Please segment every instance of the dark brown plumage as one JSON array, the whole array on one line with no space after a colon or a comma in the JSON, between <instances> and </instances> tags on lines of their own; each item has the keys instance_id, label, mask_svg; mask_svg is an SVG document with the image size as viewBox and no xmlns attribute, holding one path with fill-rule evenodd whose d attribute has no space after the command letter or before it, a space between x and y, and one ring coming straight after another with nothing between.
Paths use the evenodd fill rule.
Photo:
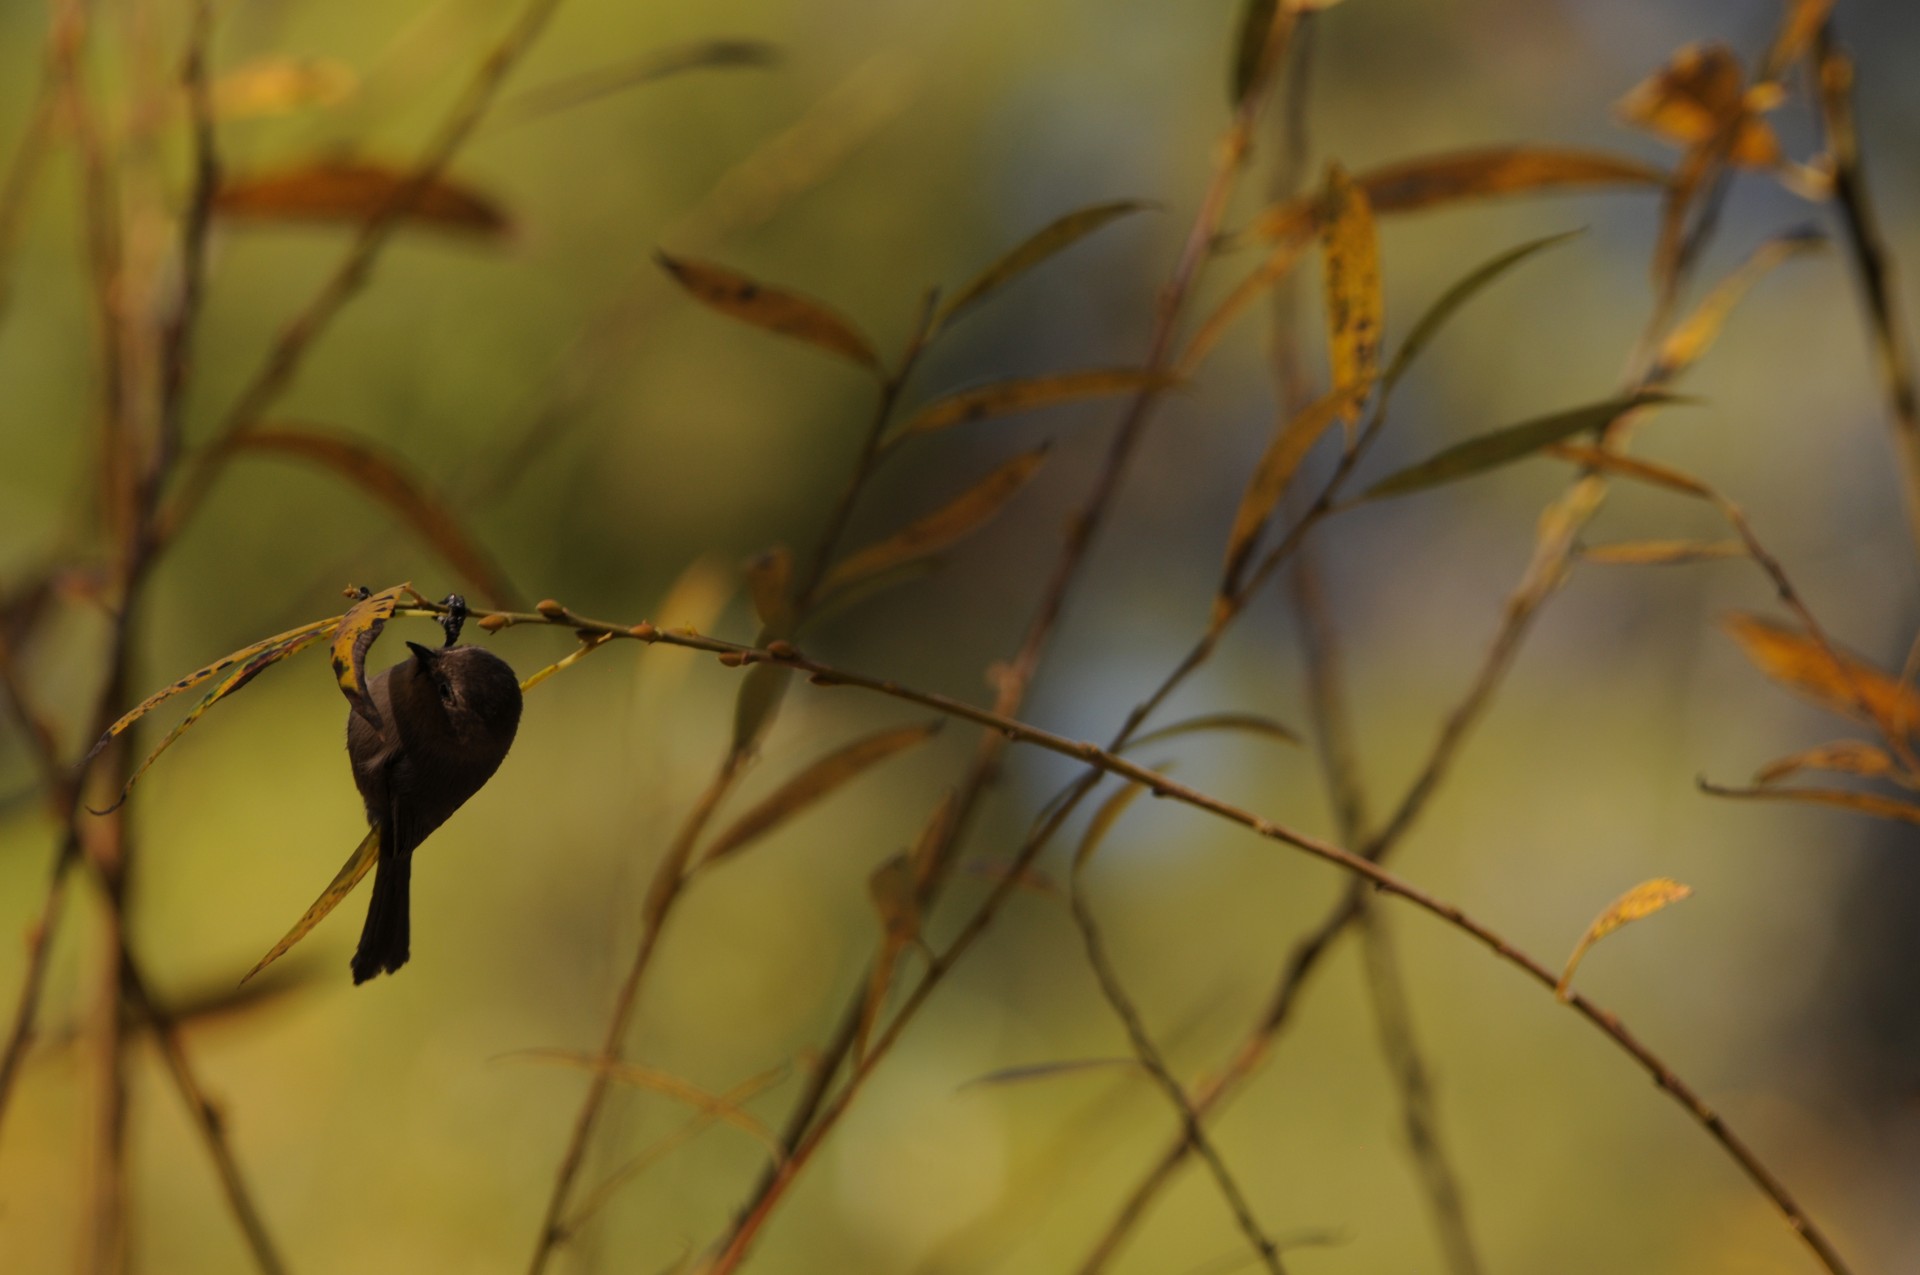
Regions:
<instances>
[{"instance_id":1,"label":"dark brown plumage","mask_svg":"<svg viewBox=\"0 0 1920 1275\"><path fill-rule=\"evenodd\" d=\"M380 718L377 727L356 711L348 717L347 745L354 778L365 803L369 823L380 830L381 842L367 919L351 965L355 984L405 965L410 947L409 896L411 858L418 845L487 782L505 757L514 738L523 705L518 680L509 665L490 652L470 645L435 649L408 642L412 657L376 675L368 684L369 697Z\"/></svg>"}]
</instances>

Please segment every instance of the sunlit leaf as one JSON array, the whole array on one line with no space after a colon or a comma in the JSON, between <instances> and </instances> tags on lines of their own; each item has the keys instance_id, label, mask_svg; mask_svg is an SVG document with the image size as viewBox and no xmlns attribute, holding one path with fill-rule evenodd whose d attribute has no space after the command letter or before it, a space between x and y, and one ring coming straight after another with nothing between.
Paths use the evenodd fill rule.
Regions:
<instances>
[{"instance_id":1,"label":"sunlit leaf","mask_svg":"<svg viewBox=\"0 0 1920 1275\"><path fill-rule=\"evenodd\" d=\"M1782 74L1810 45L1814 36L1833 10L1835 0L1788 0L1788 12L1779 29L1766 61L1767 73L1774 76Z\"/></svg>"},{"instance_id":2,"label":"sunlit leaf","mask_svg":"<svg viewBox=\"0 0 1920 1275\"><path fill-rule=\"evenodd\" d=\"M1237 508L1227 544L1224 567L1216 602L1230 598L1238 589L1262 529L1272 515L1291 480L1314 445L1332 424L1345 416L1354 400L1354 388L1337 388L1281 424L1260 459Z\"/></svg>"},{"instance_id":3,"label":"sunlit leaf","mask_svg":"<svg viewBox=\"0 0 1920 1275\"><path fill-rule=\"evenodd\" d=\"M1735 639L1750 662L1770 679L1797 692L1830 711L1848 717L1909 731L1920 722L1920 694L1869 662L1842 650L1830 650L1808 632L1745 613L1731 613L1722 620L1722 627Z\"/></svg>"},{"instance_id":4,"label":"sunlit leaf","mask_svg":"<svg viewBox=\"0 0 1920 1275\"><path fill-rule=\"evenodd\" d=\"M1182 376L1189 377L1197 370L1235 321L1256 301L1274 288L1289 275L1312 241L1311 235L1303 233L1284 240L1274 247L1266 259L1237 285L1202 323L1178 360Z\"/></svg>"},{"instance_id":5,"label":"sunlit leaf","mask_svg":"<svg viewBox=\"0 0 1920 1275\"><path fill-rule=\"evenodd\" d=\"M1333 388L1346 393L1345 412L1349 423L1355 418L1365 394L1376 376L1385 313L1377 235L1367 195L1353 184L1337 165L1328 176L1325 210L1320 220L1328 346Z\"/></svg>"},{"instance_id":6,"label":"sunlit leaf","mask_svg":"<svg viewBox=\"0 0 1920 1275\"><path fill-rule=\"evenodd\" d=\"M1063 216L1045 227L990 265L949 299L940 309L935 327L948 326L964 311L1001 287L1115 220L1154 206L1141 201L1123 200L1094 205Z\"/></svg>"},{"instance_id":7,"label":"sunlit leaf","mask_svg":"<svg viewBox=\"0 0 1920 1275\"><path fill-rule=\"evenodd\" d=\"M1220 732L1237 732L1259 735L1295 744L1302 742L1298 734L1275 719L1257 714L1230 712L1223 712L1192 716L1142 734L1127 742L1126 750L1130 751L1149 744L1190 734Z\"/></svg>"},{"instance_id":8,"label":"sunlit leaf","mask_svg":"<svg viewBox=\"0 0 1920 1275\"><path fill-rule=\"evenodd\" d=\"M762 284L742 274L710 263L678 259L659 251L655 259L690 296L721 313L761 329L799 340L836 354L877 372L881 363L870 342L853 324L814 299Z\"/></svg>"},{"instance_id":9,"label":"sunlit leaf","mask_svg":"<svg viewBox=\"0 0 1920 1275\"><path fill-rule=\"evenodd\" d=\"M941 727L936 721L882 731L862 738L818 760L784 784L715 837L702 857L703 866L737 853L780 824L822 800L881 761L932 737Z\"/></svg>"},{"instance_id":10,"label":"sunlit leaf","mask_svg":"<svg viewBox=\"0 0 1920 1275\"><path fill-rule=\"evenodd\" d=\"M1596 942L1628 923L1641 919L1691 895L1691 887L1669 878L1654 878L1639 884L1616 900L1596 918L1579 941L1568 960L1557 985L1557 994L1562 1001L1569 999L1572 977L1588 949Z\"/></svg>"},{"instance_id":11,"label":"sunlit leaf","mask_svg":"<svg viewBox=\"0 0 1920 1275\"><path fill-rule=\"evenodd\" d=\"M369 829L349 858L323 892L288 932L243 978L242 983L252 979L302 939L346 897L377 861L380 842L380 835L377 826Z\"/></svg>"},{"instance_id":12,"label":"sunlit leaf","mask_svg":"<svg viewBox=\"0 0 1920 1275\"><path fill-rule=\"evenodd\" d=\"M1635 87L1617 104L1616 111L1623 120L1666 140L1687 146L1710 144L1730 128L1738 131L1726 153L1727 160L1743 166L1771 167L1784 157L1776 134L1754 113L1755 103L1746 95L1740 63L1731 50L1720 44L1691 44L1677 51L1665 66Z\"/></svg>"},{"instance_id":13,"label":"sunlit leaf","mask_svg":"<svg viewBox=\"0 0 1920 1275\"><path fill-rule=\"evenodd\" d=\"M1920 806L1876 794L1846 790L1801 788L1781 786L1750 788L1735 788L1718 785L1704 780L1697 781L1701 790L1712 795L1736 799L1777 800L1832 807L1901 822L1920 824Z\"/></svg>"},{"instance_id":14,"label":"sunlit leaf","mask_svg":"<svg viewBox=\"0 0 1920 1275\"><path fill-rule=\"evenodd\" d=\"M251 59L218 78L211 88L212 113L219 119L237 119L284 115L307 108L336 105L354 94L360 81L352 68L339 60L272 54Z\"/></svg>"},{"instance_id":15,"label":"sunlit leaf","mask_svg":"<svg viewBox=\"0 0 1920 1275\"><path fill-rule=\"evenodd\" d=\"M767 1148L776 1163L785 1158L780 1141L763 1122L732 1101L665 1071L593 1054L551 1048L517 1051L508 1057L568 1067L605 1075L617 1083L669 1097L707 1116L743 1131Z\"/></svg>"},{"instance_id":16,"label":"sunlit leaf","mask_svg":"<svg viewBox=\"0 0 1920 1275\"><path fill-rule=\"evenodd\" d=\"M1605 565L1679 565L1741 557L1747 554L1745 543L1735 540L1705 542L1684 540L1650 540L1585 546L1581 551L1582 560Z\"/></svg>"},{"instance_id":17,"label":"sunlit leaf","mask_svg":"<svg viewBox=\"0 0 1920 1275\"><path fill-rule=\"evenodd\" d=\"M1533 454L1550 445L1583 433L1599 431L1629 413L1679 400L1665 393L1645 391L1514 425L1462 442L1374 484L1361 499L1402 495L1473 476Z\"/></svg>"},{"instance_id":18,"label":"sunlit leaf","mask_svg":"<svg viewBox=\"0 0 1920 1275\"><path fill-rule=\"evenodd\" d=\"M1514 267L1545 249L1567 242L1583 234L1583 230L1572 230L1535 239L1499 253L1450 286L1421 316L1389 362L1382 379L1382 393L1390 392L1440 331L1468 302Z\"/></svg>"},{"instance_id":19,"label":"sunlit leaf","mask_svg":"<svg viewBox=\"0 0 1920 1275\"><path fill-rule=\"evenodd\" d=\"M1175 383L1174 378L1137 369L1110 369L1077 372L999 382L950 395L927 404L894 433L894 438L938 431L971 422L1085 399L1143 391Z\"/></svg>"},{"instance_id":20,"label":"sunlit leaf","mask_svg":"<svg viewBox=\"0 0 1920 1275\"><path fill-rule=\"evenodd\" d=\"M1668 380L1698 361L1713 344L1735 307L1757 281L1790 257L1825 248L1826 240L1816 231L1802 230L1768 240L1716 287L1696 309L1667 336L1660 349L1655 380Z\"/></svg>"},{"instance_id":21,"label":"sunlit leaf","mask_svg":"<svg viewBox=\"0 0 1920 1275\"><path fill-rule=\"evenodd\" d=\"M495 127L519 123L569 109L694 69L767 68L780 62L780 49L766 42L748 39L710 40L652 50L619 63L571 75L531 88L501 104L496 116Z\"/></svg>"},{"instance_id":22,"label":"sunlit leaf","mask_svg":"<svg viewBox=\"0 0 1920 1275\"><path fill-rule=\"evenodd\" d=\"M1128 784L1111 794L1096 811L1076 849L1072 863L1076 875L1089 863L1110 831L1131 805L1147 789L1143 783L1137 781Z\"/></svg>"},{"instance_id":23,"label":"sunlit leaf","mask_svg":"<svg viewBox=\"0 0 1920 1275\"><path fill-rule=\"evenodd\" d=\"M310 461L335 472L393 510L480 592L492 607L508 610L523 609L519 597L496 563L443 500L410 471L405 461L371 440L309 427L271 426L249 430L235 436L227 446L233 451L277 455Z\"/></svg>"},{"instance_id":24,"label":"sunlit leaf","mask_svg":"<svg viewBox=\"0 0 1920 1275\"><path fill-rule=\"evenodd\" d=\"M982 1087L999 1087L1098 1071L1122 1070L1137 1071L1142 1067L1138 1059L1117 1057L1069 1060L1004 1068L969 1079L957 1087L961 1090Z\"/></svg>"},{"instance_id":25,"label":"sunlit leaf","mask_svg":"<svg viewBox=\"0 0 1920 1275\"><path fill-rule=\"evenodd\" d=\"M223 180L213 199L214 212L225 219L266 222L299 222L304 221L361 223L372 219L397 199L407 199L399 217L427 228L500 236L510 228L508 218L495 199L469 186L440 178L418 185L415 174L406 169L358 161L327 160L243 178Z\"/></svg>"},{"instance_id":26,"label":"sunlit leaf","mask_svg":"<svg viewBox=\"0 0 1920 1275\"><path fill-rule=\"evenodd\" d=\"M1049 449L1044 446L1014 457L945 505L890 536L852 554L834 567L822 584L822 593L829 595L952 546L984 525L1000 512L1033 477L1044 462Z\"/></svg>"},{"instance_id":27,"label":"sunlit leaf","mask_svg":"<svg viewBox=\"0 0 1920 1275\"><path fill-rule=\"evenodd\" d=\"M355 602L341 619L330 648L330 660L340 688L354 712L377 730L383 727L379 712L369 697L365 669L365 655L402 598L412 594L411 585L403 584L369 595Z\"/></svg>"},{"instance_id":28,"label":"sunlit leaf","mask_svg":"<svg viewBox=\"0 0 1920 1275\"><path fill-rule=\"evenodd\" d=\"M1366 194L1375 215L1424 210L1464 200L1492 196L1608 186L1661 187L1669 181L1666 172L1625 156L1551 147L1516 145L1450 153L1396 163L1353 175L1352 182ZM1258 215L1242 236L1271 241L1313 232L1318 196L1305 196L1270 206Z\"/></svg>"},{"instance_id":29,"label":"sunlit leaf","mask_svg":"<svg viewBox=\"0 0 1920 1275\"><path fill-rule=\"evenodd\" d=\"M1802 751L1777 760L1760 769L1755 776L1755 783L1768 786L1805 769L1848 773L1871 778L1888 776L1897 772L1898 768L1893 758L1883 749L1869 742L1858 740L1840 740Z\"/></svg>"}]
</instances>

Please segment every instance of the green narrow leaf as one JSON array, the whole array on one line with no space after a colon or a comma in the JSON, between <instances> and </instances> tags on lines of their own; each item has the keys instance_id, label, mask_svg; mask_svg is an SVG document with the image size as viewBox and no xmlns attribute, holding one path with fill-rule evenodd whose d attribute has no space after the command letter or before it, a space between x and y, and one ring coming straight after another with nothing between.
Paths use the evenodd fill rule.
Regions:
<instances>
[{"instance_id":1,"label":"green narrow leaf","mask_svg":"<svg viewBox=\"0 0 1920 1275\"><path fill-rule=\"evenodd\" d=\"M1627 413L1647 407L1686 401L1669 394L1648 391L1612 399L1522 423L1467 440L1378 482L1359 498L1365 500L1406 494L1476 475L1530 455L1546 447L1582 433L1599 431Z\"/></svg>"},{"instance_id":2,"label":"green narrow leaf","mask_svg":"<svg viewBox=\"0 0 1920 1275\"><path fill-rule=\"evenodd\" d=\"M1260 735L1294 744L1303 742L1298 734L1275 719L1257 714L1230 712L1220 712L1189 717L1145 733L1128 742L1122 751L1129 751L1148 744L1190 734L1229 731Z\"/></svg>"},{"instance_id":3,"label":"green narrow leaf","mask_svg":"<svg viewBox=\"0 0 1920 1275\"><path fill-rule=\"evenodd\" d=\"M1449 287L1422 315L1390 361L1382 379L1384 392L1390 392L1424 350L1452 318L1474 297L1517 265L1548 248L1564 243L1585 233L1581 228L1535 239L1495 255Z\"/></svg>"},{"instance_id":4,"label":"green narrow leaf","mask_svg":"<svg viewBox=\"0 0 1920 1275\"><path fill-rule=\"evenodd\" d=\"M1237 107L1257 80L1264 64L1274 23L1279 15L1279 0L1247 0L1238 29L1230 81L1230 106Z\"/></svg>"},{"instance_id":5,"label":"green narrow leaf","mask_svg":"<svg viewBox=\"0 0 1920 1275\"><path fill-rule=\"evenodd\" d=\"M934 432L971 422L1091 398L1148 390L1176 383L1172 377L1139 369L1099 369L1004 381L952 394L924 406L889 438L890 443L909 435Z\"/></svg>"},{"instance_id":6,"label":"green narrow leaf","mask_svg":"<svg viewBox=\"0 0 1920 1275\"><path fill-rule=\"evenodd\" d=\"M1216 596L1216 621L1225 614L1228 599L1237 591L1261 532L1276 509L1289 483L1317 441L1335 421L1344 418L1356 402L1356 387L1338 387L1280 425L1260 459L1237 508L1228 541L1220 587ZM1365 396L1365 384L1357 387L1359 395Z\"/></svg>"},{"instance_id":7,"label":"green narrow leaf","mask_svg":"<svg viewBox=\"0 0 1920 1275\"><path fill-rule=\"evenodd\" d=\"M936 330L948 326L962 313L1004 285L1116 220L1155 206L1141 201L1124 200L1097 204L1062 216L1039 231L990 265L961 289L941 307L934 326Z\"/></svg>"}]
</instances>

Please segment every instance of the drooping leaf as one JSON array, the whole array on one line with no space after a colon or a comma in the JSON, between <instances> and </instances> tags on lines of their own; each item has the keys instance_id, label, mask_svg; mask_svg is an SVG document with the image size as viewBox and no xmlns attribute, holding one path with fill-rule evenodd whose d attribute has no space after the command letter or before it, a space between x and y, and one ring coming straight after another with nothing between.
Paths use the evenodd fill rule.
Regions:
<instances>
[{"instance_id":1,"label":"drooping leaf","mask_svg":"<svg viewBox=\"0 0 1920 1275\"><path fill-rule=\"evenodd\" d=\"M1134 781L1117 790L1106 799L1096 811L1076 849L1072 863L1072 871L1077 876L1091 860L1110 831L1131 805L1147 788L1142 782Z\"/></svg>"},{"instance_id":2,"label":"drooping leaf","mask_svg":"<svg viewBox=\"0 0 1920 1275\"><path fill-rule=\"evenodd\" d=\"M325 160L252 176L225 180L213 196L214 214L234 221L361 223L372 219L397 199L406 199L399 218L426 228L500 237L510 229L509 219L496 199L472 187L440 177L421 185L408 169L358 161Z\"/></svg>"},{"instance_id":3,"label":"drooping leaf","mask_svg":"<svg viewBox=\"0 0 1920 1275\"><path fill-rule=\"evenodd\" d=\"M1703 779L1697 782L1700 789L1711 795L1736 799L1777 800L1827 806L1900 822L1920 824L1920 806L1872 793L1845 790L1786 787L1733 788L1714 784Z\"/></svg>"},{"instance_id":4,"label":"drooping leaf","mask_svg":"<svg viewBox=\"0 0 1920 1275\"><path fill-rule=\"evenodd\" d=\"M354 711L378 731L383 725L378 710L368 694L365 661L368 650L403 597L412 595L411 584L402 584L369 595L355 602L341 619L330 648L330 660L341 690Z\"/></svg>"},{"instance_id":5,"label":"drooping leaf","mask_svg":"<svg viewBox=\"0 0 1920 1275\"><path fill-rule=\"evenodd\" d=\"M311 906L287 933L242 979L242 983L249 981L270 965L303 938L343 900L374 865L378 856L380 835L377 827L371 827L336 876Z\"/></svg>"},{"instance_id":6,"label":"drooping leaf","mask_svg":"<svg viewBox=\"0 0 1920 1275\"><path fill-rule=\"evenodd\" d=\"M877 374L881 363L870 342L854 325L819 302L799 294L767 286L737 272L709 263L675 258L658 251L656 261L693 298L723 314L756 327L801 341L842 356Z\"/></svg>"},{"instance_id":7,"label":"drooping leaf","mask_svg":"<svg viewBox=\"0 0 1920 1275\"><path fill-rule=\"evenodd\" d=\"M1708 294L1701 304L1667 336L1660 349L1655 380L1668 380L1696 363L1711 347L1736 306L1752 286L1781 263L1795 256L1824 248L1827 240L1815 230L1800 230L1768 240Z\"/></svg>"},{"instance_id":8,"label":"drooping leaf","mask_svg":"<svg viewBox=\"0 0 1920 1275\"><path fill-rule=\"evenodd\" d=\"M895 441L907 435L929 433L980 420L1091 398L1149 390L1175 383L1174 378L1138 369L1100 369L1005 381L955 393L925 405L892 435Z\"/></svg>"},{"instance_id":9,"label":"drooping leaf","mask_svg":"<svg viewBox=\"0 0 1920 1275\"><path fill-rule=\"evenodd\" d=\"M493 119L495 128L544 117L685 72L702 69L765 68L779 64L780 48L767 42L749 39L718 39L654 49L618 63L567 76L527 90L501 104Z\"/></svg>"},{"instance_id":10,"label":"drooping leaf","mask_svg":"<svg viewBox=\"0 0 1920 1275\"><path fill-rule=\"evenodd\" d=\"M1692 888L1670 878L1655 878L1641 883L1618 898L1597 917L1580 939L1568 960L1557 985L1556 993L1562 1001L1569 999L1571 980L1584 955L1593 944L1626 924L1641 919L1691 895Z\"/></svg>"},{"instance_id":11,"label":"drooping leaf","mask_svg":"<svg viewBox=\"0 0 1920 1275\"><path fill-rule=\"evenodd\" d=\"M1468 302L1514 267L1545 249L1567 242L1583 234L1584 230L1572 230L1538 238L1499 253L1450 286L1421 316L1389 362L1382 379L1382 394L1390 393L1418 357L1445 326Z\"/></svg>"},{"instance_id":12,"label":"drooping leaf","mask_svg":"<svg viewBox=\"0 0 1920 1275\"><path fill-rule=\"evenodd\" d=\"M659 1094L679 1102L709 1117L743 1131L767 1148L776 1164L785 1158L780 1141L763 1122L732 1101L665 1071L599 1055L550 1048L516 1051L508 1057L579 1069L605 1075L617 1083Z\"/></svg>"},{"instance_id":13,"label":"drooping leaf","mask_svg":"<svg viewBox=\"0 0 1920 1275\"><path fill-rule=\"evenodd\" d=\"M1599 431L1629 413L1679 400L1671 395L1654 391L1644 391L1511 426L1462 442L1378 482L1361 496L1361 500L1401 495L1469 477L1539 452L1543 448L1583 433Z\"/></svg>"},{"instance_id":14,"label":"drooping leaf","mask_svg":"<svg viewBox=\"0 0 1920 1275\"><path fill-rule=\"evenodd\" d=\"M241 119L284 115L304 109L336 105L354 94L360 81L350 65L328 58L269 54L246 61L220 77L210 89L213 114L220 119Z\"/></svg>"},{"instance_id":15,"label":"drooping leaf","mask_svg":"<svg viewBox=\"0 0 1920 1275\"><path fill-rule=\"evenodd\" d=\"M1065 215L1051 223L994 262L958 291L940 309L935 324L936 330L950 325L960 314L1003 286L1117 219L1155 206L1141 201L1124 200L1097 204Z\"/></svg>"},{"instance_id":16,"label":"drooping leaf","mask_svg":"<svg viewBox=\"0 0 1920 1275\"><path fill-rule=\"evenodd\" d=\"M1115 1057L1069 1060L1003 1068L965 1081L958 1088L962 1090L983 1087L998 1087L1085 1073L1117 1069L1138 1071L1142 1066L1137 1058Z\"/></svg>"},{"instance_id":17,"label":"drooping leaf","mask_svg":"<svg viewBox=\"0 0 1920 1275\"><path fill-rule=\"evenodd\" d=\"M1395 163L1355 175L1351 180L1366 194L1375 215L1425 210L1471 198L1606 186L1663 187L1669 180L1666 172L1627 157L1563 148L1516 145L1450 153ZM1241 237L1273 241L1313 232L1318 196L1305 196L1270 206L1257 215Z\"/></svg>"},{"instance_id":18,"label":"drooping leaf","mask_svg":"<svg viewBox=\"0 0 1920 1275\"><path fill-rule=\"evenodd\" d=\"M1920 693L1864 659L1843 650L1830 650L1806 631L1738 611L1725 616L1721 625L1738 644L1749 661L1767 677L1839 715L1909 732L1920 723Z\"/></svg>"},{"instance_id":19,"label":"drooping leaf","mask_svg":"<svg viewBox=\"0 0 1920 1275\"><path fill-rule=\"evenodd\" d=\"M1737 540L1710 541L1666 540L1651 540L1586 546L1581 551L1582 560L1605 565L1680 565L1747 556L1745 543Z\"/></svg>"},{"instance_id":20,"label":"drooping leaf","mask_svg":"<svg viewBox=\"0 0 1920 1275\"><path fill-rule=\"evenodd\" d=\"M1840 740L1795 753L1764 766L1755 774L1755 783L1765 786L1805 770L1833 771L1873 778L1895 774L1898 768L1893 758L1879 746L1860 740Z\"/></svg>"},{"instance_id":21,"label":"drooping leaf","mask_svg":"<svg viewBox=\"0 0 1920 1275\"><path fill-rule=\"evenodd\" d=\"M612 639L609 633L579 633L579 646L567 655L541 668L521 679L520 687L523 695L555 675L575 665L595 650L599 649Z\"/></svg>"},{"instance_id":22,"label":"drooping leaf","mask_svg":"<svg viewBox=\"0 0 1920 1275\"><path fill-rule=\"evenodd\" d=\"M1272 718L1251 713L1222 712L1192 716L1142 734L1129 741L1123 751L1129 751L1150 744L1190 734L1228 731L1259 735L1294 744L1302 743L1299 734Z\"/></svg>"},{"instance_id":23,"label":"drooping leaf","mask_svg":"<svg viewBox=\"0 0 1920 1275\"><path fill-rule=\"evenodd\" d=\"M786 545L776 545L754 556L745 566L747 589L756 614L764 629L775 636L785 636L791 633L794 619L792 588L793 584L793 554Z\"/></svg>"},{"instance_id":24,"label":"drooping leaf","mask_svg":"<svg viewBox=\"0 0 1920 1275\"><path fill-rule=\"evenodd\" d=\"M1231 326L1254 302L1274 288L1289 275L1312 241L1312 235L1303 233L1281 241L1273 249L1261 265L1240 282L1202 323L1180 357L1178 364L1183 378L1192 376Z\"/></svg>"},{"instance_id":25,"label":"drooping leaf","mask_svg":"<svg viewBox=\"0 0 1920 1275\"><path fill-rule=\"evenodd\" d=\"M1353 388L1337 388L1281 424L1260 459L1237 508L1227 544L1221 584L1217 594L1216 620L1220 615L1219 605L1237 592L1261 531L1279 504L1287 486L1318 439L1336 421L1345 417L1355 397Z\"/></svg>"},{"instance_id":26,"label":"drooping leaf","mask_svg":"<svg viewBox=\"0 0 1920 1275\"><path fill-rule=\"evenodd\" d=\"M820 589L827 596L951 547L993 519L1033 477L1046 459L1049 448L1044 446L1014 457L942 507L913 522L901 530L848 556L829 572Z\"/></svg>"},{"instance_id":27,"label":"drooping leaf","mask_svg":"<svg viewBox=\"0 0 1920 1275\"><path fill-rule=\"evenodd\" d=\"M767 832L820 801L883 760L928 739L940 729L939 721L885 730L860 739L824 757L797 774L715 837L700 860L704 867L739 852Z\"/></svg>"},{"instance_id":28,"label":"drooping leaf","mask_svg":"<svg viewBox=\"0 0 1920 1275\"><path fill-rule=\"evenodd\" d=\"M1747 95L1738 58L1725 45L1695 43L1679 49L1662 68L1633 88L1616 106L1617 114L1626 122L1676 144L1696 147L1713 142L1731 128L1738 131L1725 153L1728 160L1741 166L1770 167L1783 159L1780 144L1772 129L1755 113L1756 102Z\"/></svg>"},{"instance_id":29,"label":"drooping leaf","mask_svg":"<svg viewBox=\"0 0 1920 1275\"><path fill-rule=\"evenodd\" d=\"M412 473L404 460L373 441L311 427L273 426L244 431L228 443L230 451L284 456L309 461L335 472L393 510L477 589L493 608L507 610L524 609L518 595L494 560L462 524L449 505Z\"/></svg>"},{"instance_id":30,"label":"drooping leaf","mask_svg":"<svg viewBox=\"0 0 1920 1275\"><path fill-rule=\"evenodd\" d=\"M1328 346L1333 388L1346 393L1345 417L1351 423L1377 374L1384 319L1384 305L1376 227L1366 194L1336 164L1329 173L1324 212L1320 220Z\"/></svg>"}]
</instances>

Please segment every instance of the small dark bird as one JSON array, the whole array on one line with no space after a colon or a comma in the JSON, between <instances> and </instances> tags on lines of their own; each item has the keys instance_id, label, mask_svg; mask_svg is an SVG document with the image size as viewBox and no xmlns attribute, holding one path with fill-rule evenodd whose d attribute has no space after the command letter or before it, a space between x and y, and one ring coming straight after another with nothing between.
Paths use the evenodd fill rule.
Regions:
<instances>
[{"instance_id":1,"label":"small dark bird","mask_svg":"<svg viewBox=\"0 0 1920 1275\"><path fill-rule=\"evenodd\" d=\"M367 691L381 723L377 727L356 711L348 717L347 746L355 782L365 802L368 821L380 831L380 847L370 905L359 945L350 965L356 985L407 962L410 942L409 895L411 859L418 845L488 781L509 751L523 707L519 683L510 666L489 651L469 645L435 649L408 642L413 656L371 678Z\"/></svg>"}]
</instances>

